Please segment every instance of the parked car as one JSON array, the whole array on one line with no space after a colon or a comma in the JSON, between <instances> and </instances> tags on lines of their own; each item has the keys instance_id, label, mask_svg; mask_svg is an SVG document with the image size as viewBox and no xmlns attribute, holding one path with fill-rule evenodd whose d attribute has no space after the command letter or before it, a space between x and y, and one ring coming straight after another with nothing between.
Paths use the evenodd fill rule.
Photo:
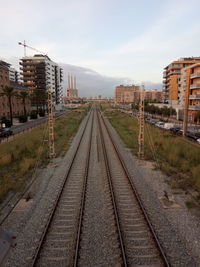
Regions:
<instances>
[{"instance_id":1,"label":"parked car","mask_svg":"<svg viewBox=\"0 0 200 267\"><path fill-rule=\"evenodd\" d=\"M181 130L181 128L179 127L172 127L168 130L170 130L170 132L174 134L178 134L178 136Z\"/></svg>"},{"instance_id":2,"label":"parked car","mask_svg":"<svg viewBox=\"0 0 200 267\"><path fill-rule=\"evenodd\" d=\"M1 128L0 131L0 137L7 137L13 134L12 130L9 128Z\"/></svg>"},{"instance_id":3,"label":"parked car","mask_svg":"<svg viewBox=\"0 0 200 267\"><path fill-rule=\"evenodd\" d=\"M157 120L155 120L151 119L150 121L149 119L149 123L153 124L154 126L157 122Z\"/></svg>"},{"instance_id":4,"label":"parked car","mask_svg":"<svg viewBox=\"0 0 200 267\"><path fill-rule=\"evenodd\" d=\"M188 132L187 135L187 137L192 139L196 141L197 140L200 138L200 133L194 132Z\"/></svg>"},{"instance_id":5,"label":"parked car","mask_svg":"<svg viewBox=\"0 0 200 267\"><path fill-rule=\"evenodd\" d=\"M155 125L156 126L160 128L163 128L164 126L164 122L158 121L160 122L156 122Z\"/></svg>"},{"instance_id":6,"label":"parked car","mask_svg":"<svg viewBox=\"0 0 200 267\"><path fill-rule=\"evenodd\" d=\"M164 123L164 129L169 130L171 128L175 127L173 123Z\"/></svg>"}]
</instances>

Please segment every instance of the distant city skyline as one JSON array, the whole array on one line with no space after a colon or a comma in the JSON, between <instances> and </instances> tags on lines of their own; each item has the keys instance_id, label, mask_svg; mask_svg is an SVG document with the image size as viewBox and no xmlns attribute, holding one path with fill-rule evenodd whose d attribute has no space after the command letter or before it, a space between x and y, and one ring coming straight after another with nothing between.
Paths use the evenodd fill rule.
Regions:
<instances>
[{"instance_id":1,"label":"distant city skyline","mask_svg":"<svg viewBox=\"0 0 200 267\"><path fill-rule=\"evenodd\" d=\"M151 1L145 0L141 1L127 0L123 1L115 0L105 1L107 0L78 0L42 1L36 0L27 2L23 0L19 2L10 0L1 2L1 12L0 23L5 26L0 29L1 36L0 47L0 57L13 64L13 59L23 57L23 47L19 46L17 42L26 40L27 44L47 53L53 61L71 66L75 66L84 69L90 69L88 78L92 78L95 73L101 76L100 80L106 82L107 78L117 81L133 81L137 84L147 81L156 85L160 88L162 81L162 76L163 68L172 61L182 57L195 56L199 56L200 38L199 20L200 20L198 12L200 5L199 0L192 0L189 2L185 0L171 0L161 1L155 0ZM113 95L113 90L110 86L107 90L108 95ZM34 55L33 51L27 49L27 55Z\"/></svg>"}]
</instances>

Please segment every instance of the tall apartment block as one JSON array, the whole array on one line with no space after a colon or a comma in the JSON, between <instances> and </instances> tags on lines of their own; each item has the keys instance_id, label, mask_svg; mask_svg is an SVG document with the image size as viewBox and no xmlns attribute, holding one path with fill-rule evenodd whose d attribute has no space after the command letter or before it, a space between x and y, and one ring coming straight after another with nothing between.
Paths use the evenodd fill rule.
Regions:
<instances>
[{"instance_id":1,"label":"tall apartment block","mask_svg":"<svg viewBox=\"0 0 200 267\"><path fill-rule=\"evenodd\" d=\"M140 86L133 85L129 85L125 86L124 85L120 85L115 88L115 103L120 104L128 104L139 101L140 95L140 91L139 93L140 87ZM144 93L144 99L148 101L159 102L159 103L163 101L163 91L154 89L155 90L145 90Z\"/></svg>"},{"instance_id":2,"label":"tall apartment block","mask_svg":"<svg viewBox=\"0 0 200 267\"><path fill-rule=\"evenodd\" d=\"M139 100L139 92L140 86L132 85L120 85L115 88L115 103L122 104L127 104L135 102L138 100Z\"/></svg>"},{"instance_id":3,"label":"tall apartment block","mask_svg":"<svg viewBox=\"0 0 200 267\"><path fill-rule=\"evenodd\" d=\"M180 92L179 96L180 100L180 109L184 110L185 108L188 109L188 115L189 121L194 121L195 117L195 115L199 110L200 112L200 61L199 63L193 64L181 70L181 75L179 88Z\"/></svg>"},{"instance_id":4,"label":"tall apartment block","mask_svg":"<svg viewBox=\"0 0 200 267\"><path fill-rule=\"evenodd\" d=\"M11 68L9 63L0 60L0 94L4 91L1 89L7 86L9 87L13 87L15 92L18 93L24 91L28 92L28 89L24 87L16 82L15 72L16 72L14 68ZM13 97L12 100L12 108L13 114L14 116L18 116L23 114L24 110L23 104L21 99L17 97ZM8 98L5 96L1 96L0 99L0 117L5 117L9 118L10 112ZM31 111L31 107L30 100L26 98L26 111L29 112ZM13 75L10 74L12 73Z\"/></svg>"},{"instance_id":5,"label":"tall apartment block","mask_svg":"<svg viewBox=\"0 0 200 267\"><path fill-rule=\"evenodd\" d=\"M19 83L19 73L18 70L17 72L15 68L11 67L9 69L9 80L15 83Z\"/></svg>"},{"instance_id":6,"label":"tall apartment block","mask_svg":"<svg viewBox=\"0 0 200 267\"><path fill-rule=\"evenodd\" d=\"M172 62L167 66L164 68L163 77L163 81L164 99L165 103L176 104L180 103L179 102L179 86L181 75L181 71L182 69L191 65L195 63L200 62L200 57L190 57L188 58L181 58L177 60Z\"/></svg>"},{"instance_id":7,"label":"tall apartment block","mask_svg":"<svg viewBox=\"0 0 200 267\"><path fill-rule=\"evenodd\" d=\"M61 68L47 56L45 55L35 55L32 57L23 57L21 60L20 65L21 65L20 69L22 70L21 74L22 74L24 86L28 87L32 92L35 90L41 90L45 92L50 88L51 91L53 96L54 106L58 105L62 103L62 98L63 84L62 86L63 78L63 73L62 68Z\"/></svg>"}]
</instances>

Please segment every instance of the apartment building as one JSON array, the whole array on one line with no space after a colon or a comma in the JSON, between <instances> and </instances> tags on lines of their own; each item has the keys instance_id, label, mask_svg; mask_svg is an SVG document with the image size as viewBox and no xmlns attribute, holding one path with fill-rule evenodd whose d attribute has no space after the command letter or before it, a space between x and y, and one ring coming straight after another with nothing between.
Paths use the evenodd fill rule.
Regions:
<instances>
[{"instance_id":1,"label":"apartment building","mask_svg":"<svg viewBox=\"0 0 200 267\"><path fill-rule=\"evenodd\" d=\"M10 64L6 63L8 62L0 61L0 93L4 92L3 91L2 88L10 85L9 76L9 72ZM0 117L4 116L9 115L9 114L6 107L7 107L7 100L6 96L2 96L1 98L0 96Z\"/></svg>"},{"instance_id":2,"label":"apartment building","mask_svg":"<svg viewBox=\"0 0 200 267\"><path fill-rule=\"evenodd\" d=\"M62 68L61 68L46 55L35 55L32 57L24 57L22 58L20 63L21 67L19 68L23 71L21 73L23 78L23 82L24 86L28 87L31 91L32 92L35 90L40 90L46 93L48 89L50 89L52 93L54 105L57 106L62 103L63 81L63 73Z\"/></svg>"},{"instance_id":3,"label":"apartment building","mask_svg":"<svg viewBox=\"0 0 200 267\"><path fill-rule=\"evenodd\" d=\"M200 57L191 57L187 58L181 58L177 60L172 62L167 66L164 68L163 77L163 85L164 95L164 99L166 103L174 104L178 104L179 102L179 86L181 75L181 71L182 69L191 65L195 63L200 62Z\"/></svg>"},{"instance_id":4,"label":"apartment building","mask_svg":"<svg viewBox=\"0 0 200 267\"><path fill-rule=\"evenodd\" d=\"M140 91L139 93L140 87L141 86L130 85L126 86L120 85L115 88L115 103L120 104L127 104L139 101L140 95ZM155 90L145 90L144 93L144 99L151 102L156 102L158 103L163 102L163 91L154 89Z\"/></svg>"},{"instance_id":5,"label":"apartment building","mask_svg":"<svg viewBox=\"0 0 200 267\"><path fill-rule=\"evenodd\" d=\"M179 86L180 109L183 110L186 108L188 109L188 116L190 121L194 121L195 115L199 110L200 112L200 63L197 63L185 68L181 70L181 76Z\"/></svg>"},{"instance_id":6,"label":"apartment building","mask_svg":"<svg viewBox=\"0 0 200 267\"><path fill-rule=\"evenodd\" d=\"M6 62L2 61L0 61L0 93L2 93L4 91L1 89L7 86L13 87L15 92L18 93L25 90L28 91L28 89L19 84L14 82L15 81L10 80L10 64ZM0 99L0 117L5 117L9 118L10 114L9 104L8 99L6 96L1 96ZM21 99L17 97L12 97L12 105L13 115L15 116L22 115L24 110L23 104ZM31 108L30 101L31 100L27 99L25 105L26 103L26 108L27 112L30 112Z\"/></svg>"},{"instance_id":7,"label":"apartment building","mask_svg":"<svg viewBox=\"0 0 200 267\"><path fill-rule=\"evenodd\" d=\"M163 91L161 90L154 89L152 90L145 90L144 93L144 99L148 101L159 103L162 103L163 101Z\"/></svg>"},{"instance_id":8,"label":"apartment building","mask_svg":"<svg viewBox=\"0 0 200 267\"><path fill-rule=\"evenodd\" d=\"M19 83L19 73L15 68L11 67L9 69L9 80L15 83Z\"/></svg>"},{"instance_id":9,"label":"apartment building","mask_svg":"<svg viewBox=\"0 0 200 267\"><path fill-rule=\"evenodd\" d=\"M139 92L140 86L132 85L120 85L115 88L115 103L120 104L127 104L135 102L139 100Z\"/></svg>"}]
</instances>

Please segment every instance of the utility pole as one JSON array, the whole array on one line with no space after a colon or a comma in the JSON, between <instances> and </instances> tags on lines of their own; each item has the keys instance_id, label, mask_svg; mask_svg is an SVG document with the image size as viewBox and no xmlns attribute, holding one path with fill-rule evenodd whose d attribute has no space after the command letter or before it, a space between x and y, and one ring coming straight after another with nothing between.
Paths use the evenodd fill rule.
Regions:
<instances>
[{"instance_id":1,"label":"utility pole","mask_svg":"<svg viewBox=\"0 0 200 267\"><path fill-rule=\"evenodd\" d=\"M186 78L185 96L184 107L184 112L183 129L183 136L186 136L186 134L188 126L188 109L189 103L190 87L190 81L191 69L192 68L188 69L186 75L187 75Z\"/></svg>"},{"instance_id":2,"label":"utility pole","mask_svg":"<svg viewBox=\"0 0 200 267\"><path fill-rule=\"evenodd\" d=\"M140 88L140 94L139 111L139 130L138 141L139 147L138 154L139 158L143 158L144 156L144 86L143 84Z\"/></svg>"},{"instance_id":3,"label":"utility pole","mask_svg":"<svg viewBox=\"0 0 200 267\"><path fill-rule=\"evenodd\" d=\"M49 85L48 90L48 121L49 137L49 158L51 159L55 158L55 151L54 134L54 123L53 119L54 121L53 110L53 104L52 97L51 88Z\"/></svg>"}]
</instances>

